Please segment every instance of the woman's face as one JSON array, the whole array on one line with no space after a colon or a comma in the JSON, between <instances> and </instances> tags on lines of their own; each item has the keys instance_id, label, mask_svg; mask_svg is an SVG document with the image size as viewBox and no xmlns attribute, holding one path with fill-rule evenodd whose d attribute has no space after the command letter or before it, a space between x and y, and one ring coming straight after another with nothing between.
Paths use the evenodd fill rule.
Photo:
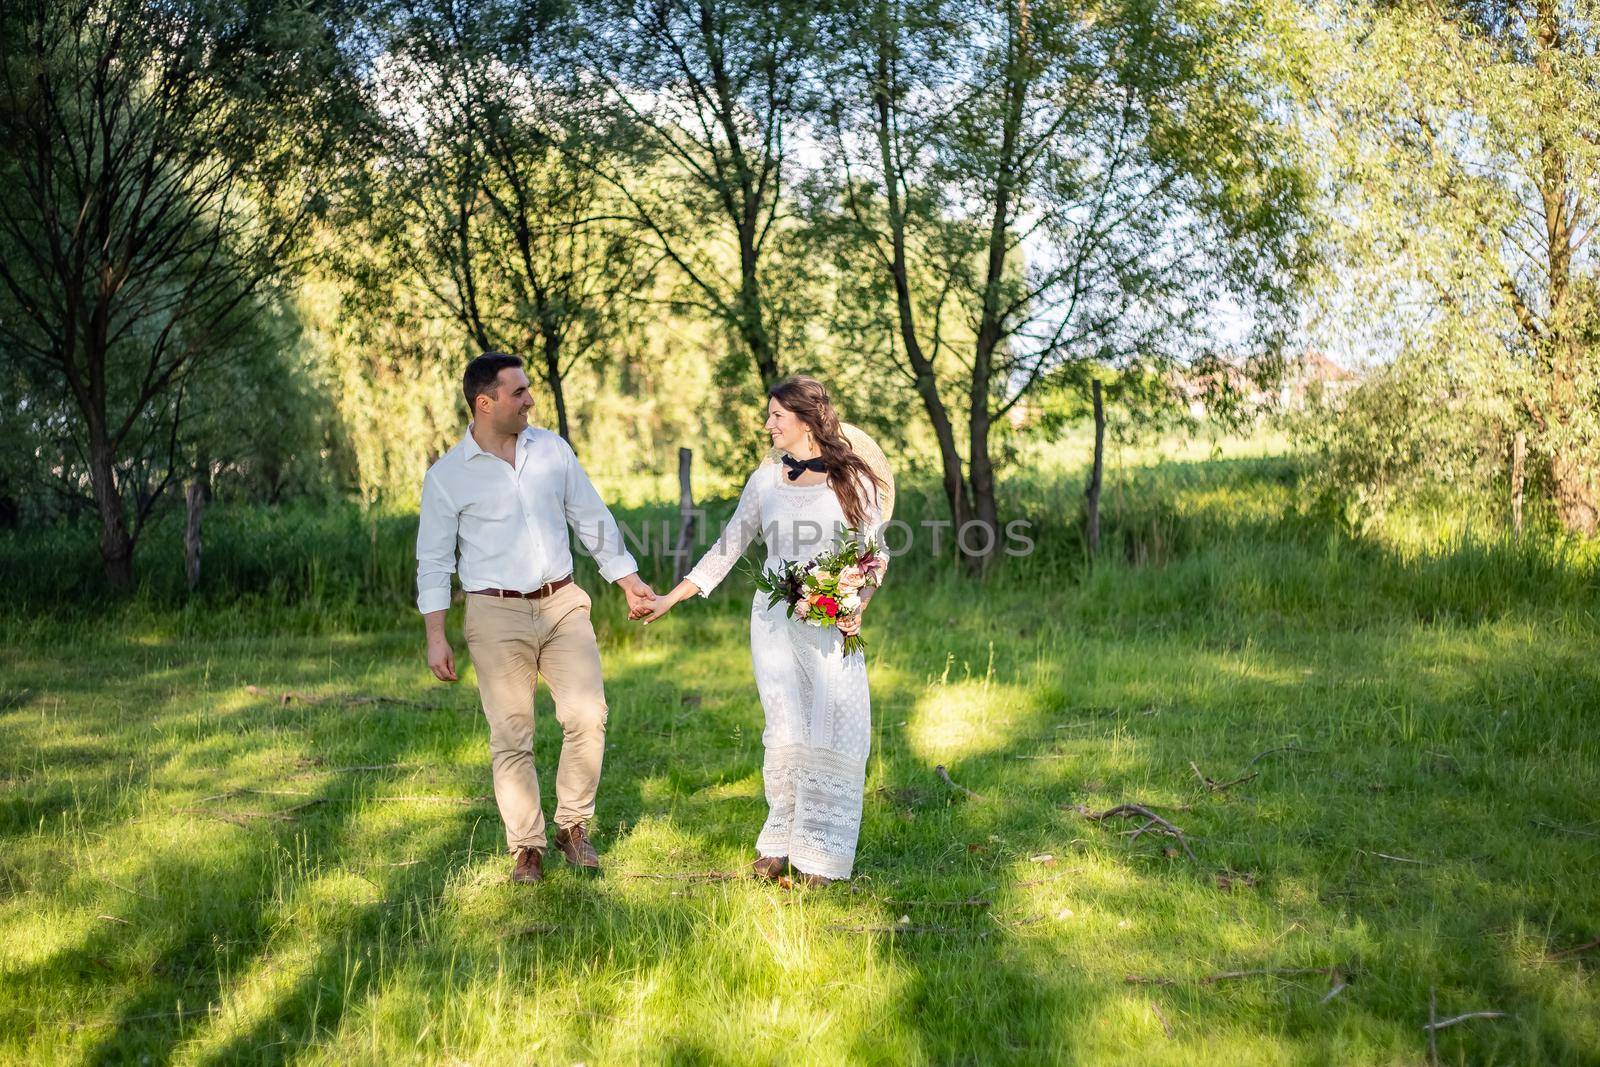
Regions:
<instances>
[{"instance_id":1,"label":"woman's face","mask_svg":"<svg viewBox=\"0 0 1600 1067\"><path fill-rule=\"evenodd\" d=\"M776 398L771 398L768 405L768 415L765 426L775 448L792 453L804 445L809 428L798 416L784 407Z\"/></svg>"}]
</instances>

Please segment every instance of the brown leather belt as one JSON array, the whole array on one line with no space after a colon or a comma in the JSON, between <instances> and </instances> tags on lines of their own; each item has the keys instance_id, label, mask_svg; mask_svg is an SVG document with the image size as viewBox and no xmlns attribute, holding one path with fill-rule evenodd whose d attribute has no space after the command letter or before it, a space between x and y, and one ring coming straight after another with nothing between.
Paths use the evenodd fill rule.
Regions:
<instances>
[{"instance_id":1,"label":"brown leather belt","mask_svg":"<svg viewBox=\"0 0 1600 1067\"><path fill-rule=\"evenodd\" d=\"M504 598L539 599L550 595L565 586L573 582L573 577L569 575L548 583L531 591L525 592L492 588L467 591L473 595L483 595Z\"/></svg>"}]
</instances>

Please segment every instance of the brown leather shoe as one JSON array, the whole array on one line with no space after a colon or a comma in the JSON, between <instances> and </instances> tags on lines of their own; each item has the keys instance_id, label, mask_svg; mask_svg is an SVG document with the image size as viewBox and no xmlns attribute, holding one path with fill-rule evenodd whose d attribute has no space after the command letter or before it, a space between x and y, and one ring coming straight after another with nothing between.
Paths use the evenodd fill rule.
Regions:
<instances>
[{"instance_id":1,"label":"brown leather shoe","mask_svg":"<svg viewBox=\"0 0 1600 1067\"><path fill-rule=\"evenodd\" d=\"M759 857L752 865L752 872L758 878L773 881L779 880L783 875L788 863L787 857Z\"/></svg>"},{"instance_id":2,"label":"brown leather shoe","mask_svg":"<svg viewBox=\"0 0 1600 1067\"><path fill-rule=\"evenodd\" d=\"M814 874L803 872L796 870L793 875L794 884L810 888L822 888L834 884L837 880Z\"/></svg>"},{"instance_id":3,"label":"brown leather shoe","mask_svg":"<svg viewBox=\"0 0 1600 1067\"><path fill-rule=\"evenodd\" d=\"M515 866L511 874L511 881L521 883L536 883L542 880L543 848L526 847L517 850Z\"/></svg>"},{"instance_id":4,"label":"brown leather shoe","mask_svg":"<svg viewBox=\"0 0 1600 1067\"><path fill-rule=\"evenodd\" d=\"M560 828L553 841L567 862L589 873L597 873L600 867L597 853L590 841L585 828L582 824Z\"/></svg>"}]
</instances>

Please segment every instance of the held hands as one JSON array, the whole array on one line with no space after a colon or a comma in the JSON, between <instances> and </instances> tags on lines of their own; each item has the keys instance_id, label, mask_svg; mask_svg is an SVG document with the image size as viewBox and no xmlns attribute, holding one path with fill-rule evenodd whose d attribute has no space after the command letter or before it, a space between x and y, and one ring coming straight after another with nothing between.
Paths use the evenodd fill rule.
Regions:
<instances>
[{"instance_id":1,"label":"held hands","mask_svg":"<svg viewBox=\"0 0 1600 1067\"><path fill-rule=\"evenodd\" d=\"M666 596L654 597L652 602L645 607L640 614L632 617L642 620L643 625L647 625L665 616L671 609L675 605L676 601Z\"/></svg>"},{"instance_id":2,"label":"held hands","mask_svg":"<svg viewBox=\"0 0 1600 1067\"><path fill-rule=\"evenodd\" d=\"M623 577L616 582L623 590L627 600L630 619L640 619L658 598L652 588L634 573Z\"/></svg>"},{"instance_id":3,"label":"held hands","mask_svg":"<svg viewBox=\"0 0 1600 1067\"><path fill-rule=\"evenodd\" d=\"M685 577L667 594L658 596L652 593L647 601L641 603L638 608L630 611L630 618L641 621L645 625L658 620L666 615L676 604L700 592L700 588Z\"/></svg>"}]
</instances>

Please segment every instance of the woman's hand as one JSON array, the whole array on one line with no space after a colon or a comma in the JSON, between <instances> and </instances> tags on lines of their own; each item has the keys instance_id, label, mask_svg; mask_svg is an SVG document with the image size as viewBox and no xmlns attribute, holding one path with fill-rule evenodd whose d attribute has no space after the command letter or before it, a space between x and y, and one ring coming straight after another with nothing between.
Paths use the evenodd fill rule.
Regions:
<instances>
[{"instance_id":1,"label":"woman's hand","mask_svg":"<svg viewBox=\"0 0 1600 1067\"><path fill-rule=\"evenodd\" d=\"M836 620L836 625L841 632L847 636L853 636L859 633L861 626L861 620L875 592L875 587L868 587L862 590L857 611L851 616L841 616Z\"/></svg>"},{"instance_id":2,"label":"woman's hand","mask_svg":"<svg viewBox=\"0 0 1600 1067\"><path fill-rule=\"evenodd\" d=\"M677 602L666 596L656 596L646 602L638 609L640 613L634 616L645 625L663 618Z\"/></svg>"},{"instance_id":3,"label":"woman's hand","mask_svg":"<svg viewBox=\"0 0 1600 1067\"><path fill-rule=\"evenodd\" d=\"M634 613L630 613L630 618L639 619L645 625L658 620L666 615L677 603L700 592L700 588L688 579L684 579L665 595L656 595L647 600L642 601Z\"/></svg>"}]
</instances>

